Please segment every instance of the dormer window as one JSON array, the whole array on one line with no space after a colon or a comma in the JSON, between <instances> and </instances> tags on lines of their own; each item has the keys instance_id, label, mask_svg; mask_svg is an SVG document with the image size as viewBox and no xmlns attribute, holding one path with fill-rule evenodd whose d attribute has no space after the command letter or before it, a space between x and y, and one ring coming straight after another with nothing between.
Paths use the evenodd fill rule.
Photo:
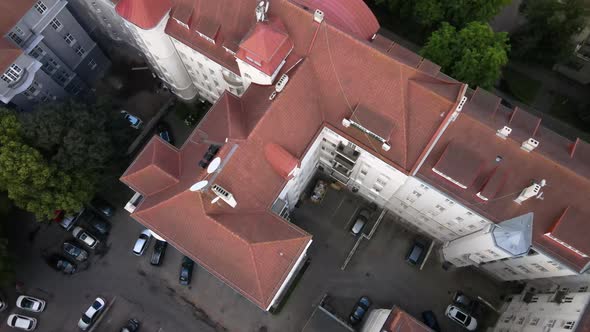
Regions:
<instances>
[{"instance_id":1,"label":"dormer window","mask_svg":"<svg viewBox=\"0 0 590 332\"><path fill-rule=\"evenodd\" d=\"M22 68L14 64L12 64L1 77L2 80L10 84L11 83L16 81L19 79L22 72Z\"/></svg>"}]
</instances>

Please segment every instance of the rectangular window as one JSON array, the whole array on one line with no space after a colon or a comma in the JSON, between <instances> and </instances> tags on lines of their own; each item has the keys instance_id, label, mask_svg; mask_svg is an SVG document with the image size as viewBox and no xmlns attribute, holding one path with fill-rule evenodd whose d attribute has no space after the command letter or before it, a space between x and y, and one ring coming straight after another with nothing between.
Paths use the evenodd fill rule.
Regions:
<instances>
[{"instance_id":1,"label":"rectangular window","mask_svg":"<svg viewBox=\"0 0 590 332\"><path fill-rule=\"evenodd\" d=\"M563 328L569 330L573 330L575 323L575 321L566 321L563 326Z\"/></svg>"},{"instance_id":2,"label":"rectangular window","mask_svg":"<svg viewBox=\"0 0 590 332\"><path fill-rule=\"evenodd\" d=\"M1 77L2 80L8 83L11 83L19 79L21 74L22 70L18 65L12 64L5 72Z\"/></svg>"},{"instance_id":3,"label":"rectangular window","mask_svg":"<svg viewBox=\"0 0 590 332\"><path fill-rule=\"evenodd\" d=\"M70 33L66 33L66 36L65 34L64 39L69 46L73 46L76 42L76 40Z\"/></svg>"},{"instance_id":4,"label":"rectangular window","mask_svg":"<svg viewBox=\"0 0 590 332\"><path fill-rule=\"evenodd\" d=\"M37 1L37 2L34 6L35 9L42 15L44 14L47 9L46 5L41 1Z\"/></svg>"},{"instance_id":5,"label":"rectangular window","mask_svg":"<svg viewBox=\"0 0 590 332\"><path fill-rule=\"evenodd\" d=\"M30 87L23 93L27 98L28 99L33 99L39 92L39 85L37 82L33 81Z\"/></svg>"},{"instance_id":6,"label":"rectangular window","mask_svg":"<svg viewBox=\"0 0 590 332\"><path fill-rule=\"evenodd\" d=\"M32 57L38 60L42 58L46 53L41 47L37 46L33 48L29 54Z\"/></svg>"},{"instance_id":7,"label":"rectangular window","mask_svg":"<svg viewBox=\"0 0 590 332\"><path fill-rule=\"evenodd\" d=\"M63 69L57 74L56 79L56 81L61 85L63 86L67 82L70 77L69 73L65 70Z\"/></svg>"},{"instance_id":8,"label":"rectangular window","mask_svg":"<svg viewBox=\"0 0 590 332\"><path fill-rule=\"evenodd\" d=\"M93 70L97 67L97 64L94 59L91 59L88 63L88 65L92 71Z\"/></svg>"},{"instance_id":9,"label":"rectangular window","mask_svg":"<svg viewBox=\"0 0 590 332\"><path fill-rule=\"evenodd\" d=\"M22 36L24 36L24 33L22 29L21 29L17 26L14 27L15 32Z\"/></svg>"},{"instance_id":10,"label":"rectangular window","mask_svg":"<svg viewBox=\"0 0 590 332\"><path fill-rule=\"evenodd\" d=\"M50 23L51 26L57 31L61 30L62 26L61 22L56 18L54 18Z\"/></svg>"},{"instance_id":11,"label":"rectangular window","mask_svg":"<svg viewBox=\"0 0 590 332\"><path fill-rule=\"evenodd\" d=\"M17 45L21 45L23 43L23 39L16 33L11 31L8 35L10 39L12 39Z\"/></svg>"},{"instance_id":12,"label":"rectangular window","mask_svg":"<svg viewBox=\"0 0 590 332\"><path fill-rule=\"evenodd\" d=\"M81 57L83 57L84 56L86 52L84 48L79 45L78 45L75 50L76 54Z\"/></svg>"},{"instance_id":13,"label":"rectangular window","mask_svg":"<svg viewBox=\"0 0 590 332\"><path fill-rule=\"evenodd\" d=\"M50 58L47 58L42 68L45 72L51 75L51 74L55 73L58 68L60 67L58 63L56 61L49 57Z\"/></svg>"}]
</instances>

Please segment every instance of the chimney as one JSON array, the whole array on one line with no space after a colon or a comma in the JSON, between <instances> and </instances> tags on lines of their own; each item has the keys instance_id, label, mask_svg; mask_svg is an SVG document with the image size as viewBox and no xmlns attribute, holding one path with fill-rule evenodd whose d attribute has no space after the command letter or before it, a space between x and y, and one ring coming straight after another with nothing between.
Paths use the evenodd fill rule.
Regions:
<instances>
[{"instance_id":1,"label":"chimney","mask_svg":"<svg viewBox=\"0 0 590 332\"><path fill-rule=\"evenodd\" d=\"M539 145L539 141L536 140L532 138L529 138L529 139L523 142L521 146L521 149L527 152L530 152L534 150Z\"/></svg>"},{"instance_id":2,"label":"chimney","mask_svg":"<svg viewBox=\"0 0 590 332\"><path fill-rule=\"evenodd\" d=\"M324 19L324 12L318 9L316 9L314 13L314 21L318 23L322 23Z\"/></svg>"},{"instance_id":3,"label":"chimney","mask_svg":"<svg viewBox=\"0 0 590 332\"><path fill-rule=\"evenodd\" d=\"M504 127L498 130L497 129L496 135L501 138L504 139L505 139L508 137L512 130L510 127L506 126L504 126Z\"/></svg>"},{"instance_id":4,"label":"chimney","mask_svg":"<svg viewBox=\"0 0 590 332\"><path fill-rule=\"evenodd\" d=\"M528 199L536 196L540 194L540 192L541 188L545 186L546 184L545 178L538 183L534 183L531 185L525 188L520 194L514 201L515 202L519 204L522 204L522 202Z\"/></svg>"}]
</instances>

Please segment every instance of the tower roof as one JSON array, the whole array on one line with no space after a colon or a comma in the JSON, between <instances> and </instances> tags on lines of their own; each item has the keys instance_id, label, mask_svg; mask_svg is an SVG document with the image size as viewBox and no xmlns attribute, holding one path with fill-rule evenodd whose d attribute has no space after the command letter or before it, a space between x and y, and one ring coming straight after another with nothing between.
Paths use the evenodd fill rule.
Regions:
<instances>
[{"instance_id":1,"label":"tower roof","mask_svg":"<svg viewBox=\"0 0 590 332\"><path fill-rule=\"evenodd\" d=\"M141 28L147 30L154 28L174 6L171 0L120 0L115 7L118 14L123 18Z\"/></svg>"}]
</instances>

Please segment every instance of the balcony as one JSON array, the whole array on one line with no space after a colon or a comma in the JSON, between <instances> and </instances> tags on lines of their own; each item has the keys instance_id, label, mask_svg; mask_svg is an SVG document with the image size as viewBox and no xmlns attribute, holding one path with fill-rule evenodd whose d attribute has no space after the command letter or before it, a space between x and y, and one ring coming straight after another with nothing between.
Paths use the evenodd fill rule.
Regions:
<instances>
[{"instance_id":1,"label":"balcony","mask_svg":"<svg viewBox=\"0 0 590 332\"><path fill-rule=\"evenodd\" d=\"M223 78L227 84L228 83L231 86L237 88L243 87L242 86L242 82L240 78L233 74L228 71L224 70L223 69L222 74Z\"/></svg>"},{"instance_id":2,"label":"balcony","mask_svg":"<svg viewBox=\"0 0 590 332\"><path fill-rule=\"evenodd\" d=\"M27 69L23 69L21 74L20 75L17 80L13 81L7 85L11 89L17 89L23 85L24 83L28 81L29 73Z\"/></svg>"}]
</instances>

